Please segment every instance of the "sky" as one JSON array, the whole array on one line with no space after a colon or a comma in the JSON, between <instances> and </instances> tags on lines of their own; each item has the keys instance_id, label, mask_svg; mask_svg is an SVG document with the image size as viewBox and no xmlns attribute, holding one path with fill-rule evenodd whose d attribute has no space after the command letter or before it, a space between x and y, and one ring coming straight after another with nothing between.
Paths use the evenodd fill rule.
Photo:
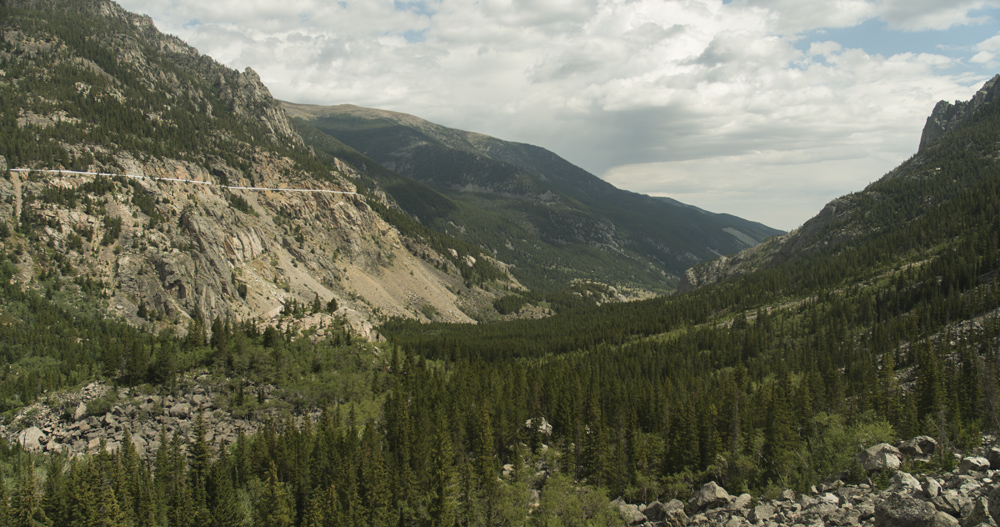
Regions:
<instances>
[{"instance_id":1,"label":"sky","mask_svg":"<svg viewBox=\"0 0 1000 527\"><path fill-rule=\"evenodd\" d=\"M321 105L351 104L408 113L443 125L543 147L623 189L671 198L712 211L730 213L783 230L795 229L837 196L861 190L916 152L925 119L939 100L966 100L1000 70L1000 0L339 0L118 0L125 9L151 16L160 30L177 36L220 62L236 69L253 68L277 99Z\"/></svg>"}]
</instances>

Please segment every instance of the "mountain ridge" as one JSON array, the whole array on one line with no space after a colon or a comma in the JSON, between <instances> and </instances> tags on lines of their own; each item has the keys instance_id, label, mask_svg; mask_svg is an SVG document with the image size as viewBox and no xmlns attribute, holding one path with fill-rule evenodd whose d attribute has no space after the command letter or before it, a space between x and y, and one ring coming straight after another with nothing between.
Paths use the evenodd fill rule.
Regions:
<instances>
[{"instance_id":1,"label":"mountain ridge","mask_svg":"<svg viewBox=\"0 0 1000 527\"><path fill-rule=\"evenodd\" d=\"M674 202L621 190L543 148L441 126L408 114L343 105L326 107L283 103L290 116L331 136L402 175L430 187L460 207L456 210L428 214L417 204L405 208L424 223L487 248L500 259L513 265L519 280L527 284L533 273L566 284L575 279L597 280L614 285L637 286L661 292L671 291L678 275L692 263L752 245L781 231L725 214L715 214ZM495 225L505 236L498 237L484 226ZM530 261L534 258L548 261L547 268ZM615 257L597 256L595 249ZM573 261L586 254L586 263Z\"/></svg>"},{"instance_id":2,"label":"mountain ridge","mask_svg":"<svg viewBox=\"0 0 1000 527\"><path fill-rule=\"evenodd\" d=\"M958 145L963 130L980 118L993 119L1000 96L1000 74L985 83L969 101L957 101L953 104L942 101L935 106L922 131L921 146L917 153L864 189L833 199L798 229L749 249L694 266L685 272L677 290L684 292L761 269L774 267L789 261L844 245L855 239L911 221L932 210L934 206L953 197L983 176L971 173L957 185L948 186L941 178L949 176L941 168L952 159L956 148L966 149L975 148L988 158L990 146L977 138L970 138L966 144ZM942 192L916 199L905 194L911 192L906 182L915 182L926 187L942 188ZM875 215L891 220L887 223L872 222ZM948 152L943 159L938 152Z\"/></svg>"},{"instance_id":3,"label":"mountain ridge","mask_svg":"<svg viewBox=\"0 0 1000 527\"><path fill-rule=\"evenodd\" d=\"M482 273L504 280L505 273L476 248L434 233L402 233L413 220L384 218L386 209L376 192L366 196L252 191L243 187L307 188L354 192L365 176L337 159L325 165L309 152L287 116L253 70L232 71L176 38L159 32L148 17L136 15L107 0L41 2L20 0L5 3L5 30L0 53L0 156L13 168L137 175L148 179L34 172L7 174L0 184L4 250L18 249L19 281L30 287L62 288L64 283L86 279L99 284L100 306L136 324L184 331L189 322L199 318L252 319L279 324L294 307L317 303L339 307L324 323L344 322L366 337L379 338L372 326L383 316L396 316L473 322L495 297Z\"/></svg>"}]
</instances>

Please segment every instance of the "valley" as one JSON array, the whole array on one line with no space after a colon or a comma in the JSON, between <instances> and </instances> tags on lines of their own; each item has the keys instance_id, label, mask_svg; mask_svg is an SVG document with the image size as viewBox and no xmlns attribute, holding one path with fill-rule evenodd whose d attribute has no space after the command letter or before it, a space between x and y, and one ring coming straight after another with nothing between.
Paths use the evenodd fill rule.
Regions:
<instances>
[{"instance_id":1,"label":"valley","mask_svg":"<svg viewBox=\"0 0 1000 527\"><path fill-rule=\"evenodd\" d=\"M308 106L276 101L253 70L233 71L108 0L8 0L0 5L0 401L0 525L230 526L727 525L992 525L1000 521L1000 449L1000 155L1000 82L988 81L970 102L942 103L933 109L916 154L870 186L833 200L800 228L785 234L757 223L615 188L545 149L436 125L414 116L352 106Z\"/></svg>"}]
</instances>

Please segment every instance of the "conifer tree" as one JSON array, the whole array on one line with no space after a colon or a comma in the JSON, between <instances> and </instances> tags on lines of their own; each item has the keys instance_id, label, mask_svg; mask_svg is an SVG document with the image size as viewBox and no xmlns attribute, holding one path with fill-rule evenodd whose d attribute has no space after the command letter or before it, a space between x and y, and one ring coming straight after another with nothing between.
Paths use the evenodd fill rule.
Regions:
<instances>
[{"instance_id":1,"label":"conifer tree","mask_svg":"<svg viewBox=\"0 0 1000 527\"><path fill-rule=\"evenodd\" d=\"M290 496L283 483L278 480L277 469L272 460L268 473L268 478L262 498L256 505L256 524L262 527L288 527L292 525L294 520L290 502Z\"/></svg>"},{"instance_id":2,"label":"conifer tree","mask_svg":"<svg viewBox=\"0 0 1000 527\"><path fill-rule=\"evenodd\" d=\"M214 524L221 527L234 527L243 523L237 502L238 497L231 475L231 462L223 447L218 461L212 464L208 478L206 495Z\"/></svg>"},{"instance_id":3,"label":"conifer tree","mask_svg":"<svg viewBox=\"0 0 1000 527\"><path fill-rule=\"evenodd\" d=\"M0 473L0 526L5 527L11 525L11 514L9 501L8 499L6 482Z\"/></svg>"},{"instance_id":4,"label":"conifer tree","mask_svg":"<svg viewBox=\"0 0 1000 527\"><path fill-rule=\"evenodd\" d=\"M494 456L494 436L490 411L485 398L480 403L477 416L473 449L473 472L475 496L477 501L476 508L478 513L479 521L489 524L495 516L499 490L497 484L496 464Z\"/></svg>"},{"instance_id":5,"label":"conifer tree","mask_svg":"<svg viewBox=\"0 0 1000 527\"><path fill-rule=\"evenodd\" d=\"M48 518L52 521L53 525L64 525L68 523L68 519L66 515L69 501L67 495L69 484L66 468L66 456L56 454L49 457L43 489L43 508ZM0 525L9 525L1 520Z\"/></svg>"},{"instance_id":6,"label":"conifer tree","mask_svg":"<svg viewBox=\"0 0 1000 527\"><path fill-rule=\"evenodd\" d=\"M382 450L382 444L370 423L365 429L361 444L362 454L359 479L360 495L367 514L367 525L389 525L395 521L395 511L392 505L392 491L389 486L390 477Z\"/></svg>"},{"instance_id":7,"label":"conifer tree","mask_svg":"<svg viewBox=\"0 0 1000 527\"><path fill-rule=\"evenodd\" d=\"M455 525L459 493L455 465L453 447L448 427L442 413L439 418L437 430L435 434L435 443L432 460L431 496L428 512L433 526L438 527L451 527Z\"/></svg>"},{"instance_id":8,"label":"conifer tree","mask_svg":"<svg viewBox=\"0 0 1000 527\"><path fill-rule=\"evenodd\" d=\"M30 465L23 468L17 487L10 501L10 526L15 527L45 527L51 525L43 509L32 467Z\"/></svg>"},{"instance_id":9,"label":"conifer tree","mask_svg":"<svg viewBox=\"0 0 1000 527\"><path fill-rule=\"evenodd\" d=\"M209 471L211 448L206 439L206 429L203 410L199 410L195 424L195 438L190 447L190 458L188 475L192 504L194 508L195 523L201 525L207 524L211 517L208 507L206 484Z\"/></svg>"}]
</instances>

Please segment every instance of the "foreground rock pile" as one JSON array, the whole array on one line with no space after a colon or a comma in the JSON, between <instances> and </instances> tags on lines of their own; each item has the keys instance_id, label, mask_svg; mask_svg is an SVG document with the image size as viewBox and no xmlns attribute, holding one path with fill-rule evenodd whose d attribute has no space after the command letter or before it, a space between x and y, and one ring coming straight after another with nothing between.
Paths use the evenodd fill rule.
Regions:
<instances>
[{"instance_id":1,"label":"foreground rock pile","mask_svg":"<svg viewBox=\"0 0 1000 527\"><path fill-rule=\"evenodd\" d=\"M733 496L714 482L706 483L686 503L675 499L667 503L655 502L644 505L627 504L620 499L612 503L628 524L646 527L709 526L736 527L750 525L774 527L787 526L966 527L997 527L1000 522L1000 480L1000 453L1000 448L983 449L980 456L963 457L953 471L915 475L899 470L903 458L925 459L936 448L936 441L925 436L901 443L898 447L886 444L876 445L860 453L855 459L871 474L892 474L888 487L880 489L869 483L850 485L838 479L831 483L814 486L807 494L785 490L778 499L755 499L748 494Z\"/></svg>"},{"instance_id":2,"label":"foreground rock pile","mask_svg":"<svg viewBox=\"0 0 1000 527\"><path fill-rule=\"evenodd\" d=\"M30 452L59 452L74 455L97 452L103 442L108 450L117 450L128 431L139 455L151 459L159 447L163 430L170 438L175 432L184 443L193 440L196 420L201 415L206 425L206 440L213 444L229 444L235 441L240 431L249 435L258 430L264 420L272 416L265 408L237 418L227 405L217 404L217 400L228 396L224 388L207 382L207 375L186 381L173 393L164 395L131 393L128 389L115 389L99 383L92 383L70 397L34 404L20 411L9 425L0 425L0 435L10 443L18 443ZM259 395L263 408L270 399L271 386L249 386L247 398Z\"/></svg>"}]
</instances>

